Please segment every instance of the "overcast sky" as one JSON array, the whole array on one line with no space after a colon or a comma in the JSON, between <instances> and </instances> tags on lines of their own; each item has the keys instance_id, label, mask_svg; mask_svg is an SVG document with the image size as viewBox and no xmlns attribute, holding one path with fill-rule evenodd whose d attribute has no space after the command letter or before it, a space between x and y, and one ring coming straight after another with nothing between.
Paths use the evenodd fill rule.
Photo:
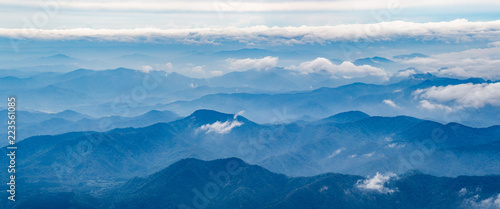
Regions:
<instances>
[{"instance_id":1,"label":"overcast sky","mask_svg":"<svg viewBox=\"0 0 500 209\"><path fill-rule=\"evenodd\" d=\"M474 1L466 0L363 0L315 1L258 1L220 0L198 1L159 1L149 0L109 1L95 0L87 1L65 0L22 0L18 1L0 0L0 28L26 28L34 25L39 29L59 29L82 28L108 29L155 28L165 29L180 28L206 28L247 27L259 25L271 26L328 26L344 24L365 23L373 23L400 20L410 22L432 22L451 21L457 19L466 19L470 21L487 21L498 20L500 15L500 0L478 0Z\"/></svg>"},{"instance_id":2,"label":"overcast sky","mask_svg":"<svg viewBox=\"0 0 500 209\"><path fill-rule=\"evenodd\" d=\"M73 43L69 49L75 49L74 43L83 40L110 46L117 42L124 44L139 42L191 45L200 45L196 50L227 50L244 46L251 48L270 48L283 46L290 51L305 51L319 54L300 61L283 54L270 56L266 54L223 60L211 66L205 63L186 63L187 67L166 59L163 63L150 63L143 69L150 69L155 64L174 66L184 72L189 68L194 74L219 75L221 66L228 71L282 67L304 73L323 71L335 73L350 77L370 75L387 79L392 72L370 66L355 66L350 62L337 65L327 58L336 58L349 61L354 57L379 56L392 56L417 52L430 56L397 61L420 70L446 76L479 77L490 79L500 79L499 65L500 37L500 0L363 0L311 1L212 0L202 1L161 1L149 0L107 1L95 0L87 1L65 0L22 0L16 1L0 0L0 38L0 43L7 43L0 47L4 52L4 57L13 50L27 52L31 48L51 50L51 54L65 52L78 56L78 50L64 50L68 41ZM366 47L358 44L371 41ZM86 54L95 57L95 52ZM206 46L222 48L202 48ZM414 73L406 70L405 74ZM274 48L278 51L284 48ZM25 54L19 53L12 56Z\"/></svg>"}]
</instances>

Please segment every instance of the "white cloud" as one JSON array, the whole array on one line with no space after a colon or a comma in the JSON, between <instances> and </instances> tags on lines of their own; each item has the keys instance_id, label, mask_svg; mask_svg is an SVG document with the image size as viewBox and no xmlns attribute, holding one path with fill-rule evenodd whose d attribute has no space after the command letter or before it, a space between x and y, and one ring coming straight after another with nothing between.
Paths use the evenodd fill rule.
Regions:
<instances>
[{"instance_id":1,"label":"white cloud","mask_svg":"<svg viewBox=\"0 0 500 209\"><path fill-rule=\"evenodd\" d=\"M468 192L466 188L463 188L458 192L459 196L463 196L467 194Z\"/></svg>"},{"instance_id":2,"label":"white cloud","mask_svg":"<svg viewBox=\"0 0 500 209\"><path fill-rule=\"evenodd\" d=\"M367 158L372 157L375 153L375 151L374 151L370 153L366 153L361 156L362 157L366 157Z\"/></svg>"},{"instance_id":3,"label":"white cloud","mask_svg":"<svg viewBox=\"0 0 500 209\"><path fill-rule=\"evenodd\" d=\"M322 192L324 192L322 191L328 190L329 187L328 186L324 186L317 191Z\"/></svg>"},{"instance_id":4,"label":"white cloud","mask_svg":"<svg viewBox=\"0 0 500 209\"><path fill-rule=\"evenodd\" d=\"M464 51L447 53L438 54L423 58L416 58L403 61L401 62L417 67L423 71L442 76L465 77L481 77L487 79L500 79L500 72L497 67L500 66L500 49L499 42L491 43L489 48L473 49L469 49Z\"/></svg>"},{"instance_id":5,"label":"white cloud","mask_svg":"<svg viewBox=\"0 0 500 209\"><path fill-rule=\"evenodd\" d=\"M215 71L211 71L209 72L211 76L219 76L223 75L223 72L222 71L214 70Z\"/></svg>"},{"instance_id":6,"label":"white cloud","mask_svg":"<svg viewBox=\"0 0 500 209\"><path fill-rule=\"evenodd\" d=\"M242 110L238 112L239 113L234 114L233 119L235 119L236 120L238 116L242 116L245 112L245 110Z\"/></svg>"},{"instance_id":7,"label":"white cloud","mask_svg":"<svg viewBox=\"0 0 500 209\"><path fill-rule=\"evenodd\" d=\"M417 72L416 71L412 69L407 69L409 70L400 71L394 76L399 77L409 77L411 75L417 74Z\"/></svg>"},{"instance_id":8,"label":"white cloud","mask_svg":"<svg viewBox=\"0 0 500 209\"><path fill-rule=\"evenodd\" d=\"M479 195L475 195L474 197L470 198L464 200L462 206L463 208L478 209L496 209L500 208L500 194L496 194L498 195L482 200L478 201Z\"/></svg>"},{"instance_id":9,"label":"white cloud","mask_svg":"<svg viewBox=\"0 0 500 209\"><path fill-rule=\"evenodd\" d=\"M420 107L424 109L431 110L443 110L449 112L453 111L454 110L450 107L445 105L432 103L427 100L421 100L419 104L419 108Z\"/></svg>"},{"instance_id":10,"label":"white cloud","mask_svg":"<svg viewBox=\"0 0 500 209\"><path fill-rule=\"evenodd\" d=\"M229 27L223 28L164 29L154 28L119 29L96 29L84 28L62 29L37 29L33 28L19 29L0 28L0 37L4 37L16 39L72 40L83 40L134 42L155 42L162 41L189 44L218 44L224 41L236 41L249 44L255 43L276 44L305 44L353 41L363 40L368 41L381 41L394 40L402 38L409 38L417 40L437 40L455 42L468 42L476 40L500 41L500 20L487 22L470 22L463 19L446 22L440 22L418 23L401 21L383 22L371 24L356 24L329 26L272 27L262 26L256 26L244 28Z\"/></svg>"},{"instance_id":11,"label":"white cloud","mask_svg":"<svg viewBox=\"0 0 500 209\"><path fill-rule=\"evenodd\" d=\"M384 101L383 99L383 103L388 105L394 108L398 108L398 107L393 101L389 99L385 99Z\"/></svg>"},{"instance_id":12,"label":"white cloud","mask_svg":"<svg viewBox=\"0 0 500 209\"><path fill-rule=\"evenodd\" d=\"M197 78L202 78L214 76L214 75L212 72L212 71L205 70L205 66L196 66L192 67L187 67L180 69L179 69L176 71L184 75Z\"/></svg>"},{"instance_id":13,"label":"white cloud","mask_svg":"<svg viewBox=\"0 0 500 209\"><path fill-rule=\"evenodd\" d=\"M248 69L267 70L276 67L278 61L278 57L274 57L269 56L259 59L253 59L249 58L245 59L231 59L233 58L226 59L226 61L229 65L229 69L234 70L250 70Z\"/></svg>"},{"instance_id":14,"label":"white cloud","mask_svg":"<svg viewBox=\"0 0 500 209\"><path fill-rule=\"evenodd\" d=\"M182 68L172 68L171 72L172 71L175 71L183 75L196 78L204 78L218 76L224 75L222 71L214 70L207 70L205 65L201 66L195 66L192 64L188 64L186 67Z\"/></svg>"},{"instance_id":15,"label":"white cloud","mask_svg":"<svg viewBox=\"0 0 500 209\"><path fill-rule=\"evenodd\" d=\"M390 189L385 187L385 183L389 181L392 178L397 176L393 173L390 173L386 175L381 174L377 172L376 175L371 178L368 178L364 180L359 180L356 185L359 189L375 191L386 194L387 193L392 193L396 190Z\"/></svg>"},{"instance_id":16,"label":"white cloud","mask_svg":"<svg viewBox=\"0 0 500 209\"><path fill-rule=\"evenodd\" d=\"M341 152L345 150L345 148L341 148L339 149L338 149L330 155L329 154L328 158L332 158L336 156L341 153Z\"/></svg>"},{"instance_id":17,"label":"white cloud","mask_svg":"<svg viewBox=\"0 0 500 209\"><path fill-rule=\"evenodd\" d=\"M397 149L405 147L405 144L393 143L388 144L386 147L389 148L395 148Z\"/></svg>"},{"instance_id":18,"label":"white cloud","mask_svg":"<svg viewBox=\"0 0 500 209\"><path fill-rule=\"evenodd\" d=\"M141 66L141 71L145 73L149 73L153 68L152 66L146 65L145 66Z\"/></svg>"},{"instance_id":19,"label":"white cloud","mask_svg":"<svg viewBox=\"0 0 500 209\"><path fill-rule=\"evenodd\" d=\"M452 103L454 107L461 108L466 108L470 107L475 108L480 108L487 105L500 106L500 82L498 83L492 83L474 84L470 83L464 84L443 86L439 87L434 86L426 89L419 89L413 93L416 97L423 98L420 104L423 108L430 109L438 109L451 110L450 107L440 104L434 104L427 100L431 100L442 103Z\"/></svg>"},{"instance_id":20,"label":"white cloud","mask_svg":"<svg viewBox=\"0 0 500 209\"><path fill-rule=\"evenodd\" d=\"M219 134L224 134L228 133L234 128L243 125L243 123L236 120L231 120L233 121L227 121L222 123L218 121L212 124L205 124L198 128L198 130L205 131L207 131L204 133L211 133L213 132Z\"/></svg>"},{"instance_id":21,"label":"white cloud","mask_svg":"<svg viewBox=\"0 0 500 209\"><path fill-rule=\"evenodd\" d=\"M169 72L170 71L174 69L173 65L171 65L173 64L169 62L169 63L164 64L166 65L161 66L161 70Z\"/></svg>"},{"instance_id":22,"label":"white cloud","mask_svg":"<svg viewBox=\"0 0 500 209\"><path fill-rule=\"evenodd\" d=\"M388 76L387 72L382 69L378 68L368 65L357 66L350 62L344 62L339 65L334 64L329 60L325 58L319 57L314 60L305 62L304 62L297 66L293 65L287 68L287 69L301 72L306 74L310 73L321 72L326 72L331 74L335 76L340 76L350 78L354 78L368 76L375 76L380 77L386 80Z\"/></svg>"},{"instance_id":23,"label":"white cloud","mask_svg":"<svg viewBox=\"0 0 500 209\"><path fill-rule=\"evenodd\" d=\"M210 77L219 76L223 75L223 72L218 70L207 70L205 65L200 66L194 65L191 63L189 63L181 67L176 66L175 68L172 63L169 62L165 64L159 64L147 65L141 66L140 70L145 73L148 73L152 71L162 71L166 72L167 77L169 73L176 72L189 77L198 78L205 78ZM189 86L193 88L198 87L198 85L194 83L193 83Z\"/></svg>"},{"instance_id":24,"label":"white cloud","mask_svg":"<svg viewBox=\"0 0 500 209\"><path fill-rule=\"evenodd\" d=\"M204 74L205 72L204 68L202 67L204 66L196 66L192 68L191 71L198 74Z\"/></svg>"}]
</instances>

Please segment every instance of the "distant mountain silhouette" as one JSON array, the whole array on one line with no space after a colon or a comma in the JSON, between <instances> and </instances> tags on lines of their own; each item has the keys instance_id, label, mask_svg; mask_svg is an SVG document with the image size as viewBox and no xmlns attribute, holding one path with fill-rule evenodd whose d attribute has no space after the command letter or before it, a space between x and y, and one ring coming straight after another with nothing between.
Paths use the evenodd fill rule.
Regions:
<instances>
[{"instance_id":1,"label":"distant mountain silhouette","mask_svg":"<svg viewBox=\"0 0 500 209\"><path fill-rule=\"evenodd\" d=\"M369 115L360 111L350 111L348 112L340 113L324 119L321 121L328 122L341 123L352 122L364 119L370 117Z\"/></svg>"},{"instance_id":2,"label":"distant mountain silhouette","mask_svg":"<svg viewBox=\"0 0 500 209\"><path fill-rule=\"evenodd\" d=\"M449 208L467 208L476 205L494 208L500 191L500 176L461 176L456 178L442 177L437 177L416 172L410 172L396 177L389 174L379 174L367 177L329 173L316 176L291 178L284 175L271 172L259 166L251 165L237 158L230 158L206 161L191 158L187 158L174 163L168 167L146 177L141 178L137 177L130 180L122 186L108 189L102 194L98 196L83 195L76 192L59 192L30 193L21 197L16 208L38 208L42 203L52 208L249 208L330 208L334 207L345 208Z\"/></svg>"},{"instance_id":3,"label":"distant mountain silhouette","mask_svg":"<svg viewBox=\"0 0 500 209\"><path fill-rule=\"evenodd\" d=\"M332 116L327 120L282 124L257 124L243 117L209 110L198 110L187 117L167 123L159 123L141 128L123 128L102 132L76 132L51 136L34 136L19 142L18 147L24 147L18 158L22 178L37 181L44 181L58 176L59 181L71 185L97 178L106 181L119 182L132 177L148 175L181 159L192 157L207 160L228 157L237 157L262 166L274 172L282 173L292 176L310 176L328 172L362 175L373 175L377 172L391 172L399 174L416 169L428 174L444 176L497 174L500 169L499 152L494 152L496 143L500 137L500 125L487 128L473 128L457 124L443 124L405 116L390 117L368 116L357 110ZM62 119L52 119L42 123L48 127L55 127L54 124L71 123ZM154 118L163 112L151 112L139 118ZM423 161L416 161L412 158L415 154L424 155ZM144 124L144 121L130 121L122 124ZM91 190L94 186L84 186Z\"/></svg>"}]
</instances>

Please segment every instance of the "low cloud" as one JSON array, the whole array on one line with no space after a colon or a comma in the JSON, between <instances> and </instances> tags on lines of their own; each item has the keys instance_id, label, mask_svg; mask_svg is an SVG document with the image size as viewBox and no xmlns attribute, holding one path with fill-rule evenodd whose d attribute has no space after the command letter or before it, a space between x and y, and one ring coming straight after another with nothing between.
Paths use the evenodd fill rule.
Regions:
<instances>
[{"instance_id":1,"label":"low cloud","mask_svg":"<svg viewBox=\"0 0 500 209\"><path fill-rule=\"evenodd\" d=\"M375 151L374 151L370 153L366 153L362 155L360 156L362 157L369 158L373 156L375 153Z\"/></svg>"},{"instance_id":2,"label":"low cloud","mask_svg":"<svg viewBox=\"0 0 500 209\"><path fill-rule=\"evenodd\" d=\"M168 73L176 72L189 77L198 78L203 78L219 76L223 75L223 72L218 70L207 70L205 65L200 66L189 63L183 67L175 67L170 63L168 63L164 65L158 65L158 69L164 71ZM196 86L198 85L194 84L192 84Z\"/></svg>"},{"instance_id":3,"label":"low cloud","mask_svg":"<svg viewBox=\"0 0 500 209\"><path fill-rule=\"evenodd\" d=\"M144 65L146 66L141 66L141 71L145 73L149 73L152 69L153 71L153 67L149 65Z\"/></svg>"},{"instance_id":4,"label":"low cloud","mask_svg":"<svg viewBox=\"0 0 500 209\"><path fill-rule=\"evenodd\" d=\"M235 119L236 120L238 116L242 116L245 112L245 110L242 110L240 111L235 114L234 113L233 119Z\"/></svg>"},{"instance_id":5,"label":"low cloud","mask_svg":"<svg viewBox=\"0 0 500 209\"><path fill-rule=\"evenodd\" d=\"M201 126L198 130L203 131L205 131L206 134L213 133L222 134L226 134L230 132L233 128L243 125L243 123L236 120L231 120L233 121L228 121L224 122L216 121L215 123L211 124L206 124Z\"/></svg>"},{"instance_id":6,"label":"low cloud","mask_svg":"<svg viewBox=\"0 0 500 209\"><path fill-rule=\"evenodd\" d=\"M239 71L249 70L252 69L263 70L267 70L276 67L278 61L278 57L274 57L269 56L259 59L253 59L249 58L245 59L231 59L233 58L225 59L229 66L229 69Z\"/></svg>"},{"instance_id":7,"label":"low cloud","mask_svg":"<svg viewBox=\"0 0 500 209\"><path fill-rule=\"evenodd\" d=\"M339 149L338 149L332 153L332 154L328 156L328 158L332 158L338 155L343 151L345 150L345 148L341 148Z\"/></svg>"},{"instance_id":8,"label":"low cloud","mask_svg":"<svg viewBox=\"0 0 500 209\"><path fill-rule=\"evenodd\" d=\"M400 71L395 74L396 77L408 77L412 75L413 75L418 73L413 69L407 69L409 70Z\"/></svg>"},{"instance_id":9,"label":"low cloud","mask_svg":"<svg viewBox=\"0 0 500 209\"><path fill-rule=\"evenodd\" d=\"M390 173L386 175L381 174L377 172L376 175L371 178L368 178L364 180L359 180L356 185L356 187L363 190L374 191L386 194L396 192L394 191L396 190L385 187L385 184L392 178L397 176L393 173Z\"/></svg>"},{"instance_id":10,"label":"low cloud","mask_svg":"<svg viewBox=\"0 0 500 209\"><path fill-rule=\"evenodd\" d=\"M401 62L414 66L421 70L441 76L469 78L470 77L479 77L487 79L500 79L500 72L497 67L500 66L500 47L498 43L499 42L491 43L489 48L473 49L466 50L464 51L438 54L427 57L421 57L403 61Z\"/></svg>"},{"instance_id":11,"label":"low cloud","mask_svg":"<svg viewBox=\"0 0 500 209\"><path fill-rule=\"evenodd\" d=\"M105 41L134 42L159 42L193 44L219 44L223 42L236 41L241 43L252 44L258 43L278 45L311 44L323 44L335 42L350 42L362 40L367 41L388 41L408 38L420 41L435 40L449 42L469 42L481 40L493 42L500 41L498 34L500 30L500 20L485 22L470 22L464 19L460 19L448 22L440 22L418 23L401 21L383 22L371 24L350 24L331 26L272 27L264 26L256 26L244 28L227 27L223 28L164 29L154 28L119 29L97 29L85 28L63 29L18 29L0 28L0 37L19 39L64 40L82 40ZM438 63L440 57L419 58L406 61L416 63ZM443 61L453 65L448 59ZM381 30L370 30L374 28ZM445 57L452 55L441 55Z\"/></svg>"},{"instance_id":12,"label":"low cloud","mask_svg":"<svg viewBox=\"0 0 500 209\"><path fill-rule=\"evenodd\" d=\"M424 109L431 110L443 110L449 112L453 111L454 110L450 107L445 105L432 103L430 101L426 100L421 100L419 104L419 107Z\"/></svg>"},{"instance_id":13,"label":"low cloud","mask_svg":"<svg viewBox=\"0 0 500 209\"><path fill-rule=\"evenodd\" d=\"M479 195L475 195L475 196L464 200L462 204L462 208L477 209L496 209L500 208L500 194L495 195L497 196L493 196L489 198L481 200L479 200Z\"/></svg>"},{"instance_id":14,"label":"low cloud","mask_svg":"<svg viewBox=\"0 0 500 209\"><path fill-rule=\"evenodd\" d=\"M500 106L500 83L490 83L476 84L468 83L464 84L443 86L438 87L434 86L429 88L416 90L413 94L418 98L424 99L420 102L420 106L427 109L438 109L451 110L452 108L441 103L447 103L456 108L481 108L487 105L496 106Z\"/></svg>"},{"instance_id":15,"label":"low cloud","mask_svg":"<svg viewBox=\"0 0 500 209\"><path fill-rule=\"evenodd\" d=\"M394 108L398 108L398 107L392 100L388 99L384 100L383 99L383 103L388 105Z\"/></svg>"},{"instance_id":16,"label":"low cloud","mask_svg":"<svg viewBox=\"0 0 500 209\"><path fill-rule=\"evenodd\" d=\"M404 148L405 146L405 144L395 143L391 143L387 145L386 148L397 148L395 149Z\"/></svg>"},{"instance_id":17,"label":"low cloud","mask_svg":"<svg viewBox=\"0 0 500 209\"><path fill-rule=\"evenodd\" d=\"M365 65L357 66L350 62L344 62L340 65L336 65L326 58L319 57L314 60L301 63L297 66L293 65L286 69L297 71L305 74L312 73L318 73L325 72L330 74L336 77L339 76L345 78L356 78L368 76L374 76L382 78L386 81L388 77L388 73L382 69L374 67L369 65Z\"/></svg>"}]
</instances>

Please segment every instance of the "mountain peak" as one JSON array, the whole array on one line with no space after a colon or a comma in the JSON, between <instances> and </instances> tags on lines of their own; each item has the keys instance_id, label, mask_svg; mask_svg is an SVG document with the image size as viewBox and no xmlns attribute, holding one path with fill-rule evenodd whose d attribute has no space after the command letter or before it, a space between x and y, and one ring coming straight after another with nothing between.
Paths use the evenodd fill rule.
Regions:
<instances>
[{"instance_id":1,"label":"mountain peak","mask_svg":"<svg viewBox=\"0 0 500 209\"><path fill-rule=\"evenodd\" d=\"M349 111L347 112L339 113L324 119L322 120L326 122L345 123L352 122L371 117L369 115L363 112L359 111Z\"/></svg>"},{"instance_id":2,"label":"mountain peak","mask_svg":"<svg viewBox=\"0 0 500 209\"><path fill-rule=\"evenodd\" d=\"M205 164L209 163L220 164L226 164L230 162L236 162L241 165L246 164L246 162L239 158L234 157L231 157L227 158L222 158L208 161L195 158L188 158L182 159L171 165L180 165L182 166L187 165L192 163L197 164Z\"/></svg>"},{"instance_id":3,"label":"mountain peak","mask_svg":"<svg viewBox=\"0 0 500 209\"><path fill-rule=\"evenodd\" d=\"M410 53L412 54L407 54L395 56L392 58L396 59L400 59L405 60L416 58L424 58L428 57L427 55L419 53Z\"/></svg>"},{"instance_id":4,"label":"mountain peak","mask_svg":"<svg viewBox=\"0 0 500 209\"><path fill-rule=\"evenodd\" d=\"M234 125L239 126L243 125L248 126L252 126L259 125L238 114L240 113L234 114L228 114L215 111L213 110L201 109L197 110L190 115L181 120L177 122L181 124L191 123L197 126L201 126L209 124L213 124L217 122L222 123L222 125L227 125L231 126Z\"/></svg>"},{"instance_id":5,"label":"mountain peak","mask_svg":"<svg viewBox=\"0 0 500 209\"><path fill-rule=\"evenodd\" d=\"M51 58L66 59L75 59L73 58L63 54L57 54L55 55L54 55L46 57L44 58Z\"/></svg>"},{"instance_id":6,"label":"mountain peak","mask_svg":"<svg viewBox=\"0 0 500 209\"><path fill-rule=\"evenodd\" d=\"M153 118L160 118L164 117L169 118L175 118L180 117L175 113L167 110L161 111L156 110L152 110L147 112L142 115L143 118L149 118L150 121L152 117Z\"/></svg>"},{"instance_id":7,"label":"mountain peak","mask_svg":"<svg viewBox=\"0 0 500 209\"><path fill-rule=\"evenodd\" d=\"M81 118L79 117L83 118L88 116L85 115L72 110L64 110L64 111L57 113L56 112L57 117L68 118Z\"/></svg>"},{"instance_id":8,"label":"mountain peak","mask_svg":"<svg viewBox=\"0 0 500 209\"><path fill-rule=\"evenodd\" d=\"M112 69L112 71L121 72L135 72L135 70L123 67L118 67L120 68Z\"/></svg>"},{"instance_id":9,"label":"mountain peak","mask_svg":"<svg viewBox=\"0 0 500 209\"><path fill-rule=\"evenodd\" d=\"M188 118L191 118L197 121L205 124L208 123L212 123L218 121L222 122L235 119L233 114L228 114L206 109L199 109L201 110L197 110L191 114Z\"/></svg>"}]
</instances>

